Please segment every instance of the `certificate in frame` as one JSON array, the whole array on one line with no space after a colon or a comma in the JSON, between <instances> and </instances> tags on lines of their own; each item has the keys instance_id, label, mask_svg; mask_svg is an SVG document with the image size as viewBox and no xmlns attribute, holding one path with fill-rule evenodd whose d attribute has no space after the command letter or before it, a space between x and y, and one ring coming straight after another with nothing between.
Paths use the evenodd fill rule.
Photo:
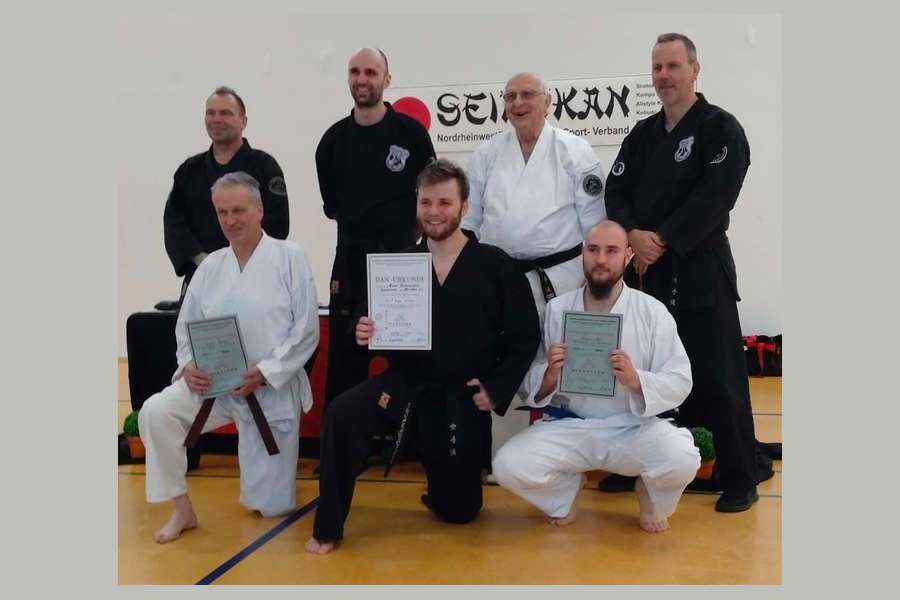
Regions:
<instances>
[{"instance_id":1,"label":"certificate in frame","mask_svg":"<svg viewBox=\"0 0 900 600\"><path fill-rule=\"evenodd\" d=\"M369 342L369 348L375 350L430 350L432 346L432 253L388 253L384 254L367 254L367 273L369 317L375 322L375 331Z\"/></svg>"},{"instance_id":2,"label":"certificate in frame","mask_svg":"<svg viewBox=\"0 0 900 600\"><path fill-rule=\"evenodd\" d=\"M610 352L621 345L622 314L592 313L568 310L563 313L563 342L566 346L566 359L559 378L558 391L563 394L573 393L607 397L615 396L617 382L609 360Z\"/></svg>"},{"instance_id":3,"label":"certificate in frame","mask_svg":"<svg viewBox=\"0 0 900 600\"><path fill-rule=\"evenodd\" d=\"M213 382L209 389L203 394L202 398L212 398L226 394L242 385L244 376L248 369L245 349L236 314L226 316L199 320L186 323L187 331L195 366L212 377Z\"/></svg>"}]
</instances>

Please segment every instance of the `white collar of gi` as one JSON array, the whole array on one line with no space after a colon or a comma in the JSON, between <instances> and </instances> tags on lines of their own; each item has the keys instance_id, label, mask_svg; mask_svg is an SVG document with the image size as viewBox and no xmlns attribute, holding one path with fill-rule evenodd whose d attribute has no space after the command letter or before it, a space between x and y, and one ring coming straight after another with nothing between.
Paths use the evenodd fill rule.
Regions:
<instances>
[{"instance_id":1,"label":"white collar of gi","mask_svg":"<svg viewBox=\"0 0 900 600\"><path fill-rule=\"evenodd\" d=\"M271 239L263 229L260 240L257 244L244 267L246 270L246 266L259 254L261 248L266 247L271 241ZM236 266L238 263L237 257L233 248L228 246L230 259Z\"/></svg>"},{"instance_id":2,"label":"white collar of gi","mask_svg":"<svg viewBox=\"0 0 900 600\"><path fill-rule=\"evenodd\" d=\"M628 296L630 293L630 289L623 280L623 287L621 292L615 303L610 309L610 313L624 314L626 305L628 301ZM584 302L584 297L587 292L587 282L580 289L581 293L575 294L572 304L571 309L579 311L585 311Z\"/></svg>"}]
</instances>

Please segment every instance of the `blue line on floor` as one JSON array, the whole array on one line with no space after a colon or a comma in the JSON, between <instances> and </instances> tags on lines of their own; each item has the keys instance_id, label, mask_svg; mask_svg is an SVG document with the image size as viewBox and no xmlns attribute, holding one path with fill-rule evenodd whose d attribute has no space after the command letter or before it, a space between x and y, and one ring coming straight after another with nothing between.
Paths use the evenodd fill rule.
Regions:
<instances>
[{"instance_id":1,"label":"blue line on floor","mask_svg":"<svg viewBox=\"0 0 900 600\"><path fill-rule=\"evenodd\" d=\"M317 497L306 505L296 510L281 522L204 577L198 581L196 585L206 585L210 584L277 535L311 510L317 505L319 498Z\"/></svg>"}]
</instances>

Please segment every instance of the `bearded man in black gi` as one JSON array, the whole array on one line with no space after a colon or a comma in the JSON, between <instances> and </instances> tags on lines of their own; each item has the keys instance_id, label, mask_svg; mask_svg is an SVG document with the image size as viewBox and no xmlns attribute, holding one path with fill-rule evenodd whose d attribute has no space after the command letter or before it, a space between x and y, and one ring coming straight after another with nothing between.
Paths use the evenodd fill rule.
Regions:
<instances>
[{"instance_id":1,"label":"bearded man in black gi","mask_svg":"<svg viewBox=\"0 0 900 600\"><path fill-rule=\"evenodd\" d=\"M337 243L330 284L328 355L325 394L326 406L339 394L367 378L370 358L368 351L357 346L352 340L353 312L365 295L366 253L398 252L416 242L416 177L422 168L435 154L428 132L417 120L395 111L389 103L383 101L383 92L391 80L386 55L376 48L361 48L351 56L348 65L348 83L354 103L350 115L333 124L324 134L315 152L316 167L325 216L337 222Z\"/></svg>"},{"instance_id":2,"label":"bearded man in black gi","mask_svg":"<svg viewBox=\"0 0 900 600\"><path fill-rule=\"evenodd\" d=\"M357 476L365 466L371 437L382 429L398 430L394 457L407 440L416 444L427 475L427 493L420 499L440 521L462 524L474 520L482 507L482 469L486 450L490 448L491 410L503 416L534 358L541 337L538 317L528 281L510 257L497 247L479 243L474 235L458 228L468 208L468 182L464 171L450 161L438 160L428 164L417 178L417 218L424 238L409 251L432 253L432 349L428 351L395 351L389 354L390 368L381 375L360 384L335 398L325 411L321 436L320 495L312 537L305 543L308 553L327 554L342 538ZM365 345L377 330L377 324L367 317L359 317L355 327L356 344Z\"/></svg>"},{"instance_id":3,"label":"bearded man in black gi","mask_svg":"<svg viewBox=\"0 0 900 600\"><path fill-rule=\"evenodd\" d=\"M680 408L677 420L681 426L706 426L713 432L718 480L723 491L714 508L722 513L748 510L757 499L757 449L750 401L748 377L737 309L738 294L735 264L726 233L729 223L729 211L734 207L750 162L750 149L743 129L734 116L707 101L694 87L700 67L693 42L684 35L673 33L659 36L652 52L652 81L663 106L660 112L637 123L625 139L608 177L605 201L608 215L625 227L635 258L626 275L626 281L662 301L673 315L691 363L694 388Z\"/></svg>"}]
</instances>

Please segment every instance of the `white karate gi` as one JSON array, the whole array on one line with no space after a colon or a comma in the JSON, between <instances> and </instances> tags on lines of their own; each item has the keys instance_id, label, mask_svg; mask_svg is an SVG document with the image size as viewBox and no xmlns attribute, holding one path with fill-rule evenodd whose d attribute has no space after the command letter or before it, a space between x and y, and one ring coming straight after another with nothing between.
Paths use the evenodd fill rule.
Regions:
<instances>
[{"instance_id":1,"label":"white karate gi","mask_svg":"<svg viewBox=\"0 0 900 600\"><path fill-rule=\"evenodd\" d=\"M692 386L690 363L678 334L675 322L663 304L646 294L625 286L610 312L622 315L621 347L628 355L640 378L642 394L636 394L617 381L615 397L610 398L553 392L539 400L534 400L548 365L546 352L551 343L562 341L563 310L584 310L584 286L554 299L547 305L543 342L522 386L528 393L526 404L539 408L551 404L564 406L582 418L553 419L548 416L515 436L501 448L493 463L494 474L500 484L537 506L551 517L558 518L567 515L581 485L580 473L598 469L630 476L642 476L658 517L666 518L672 514L685 487L694 477L701 461L690 431L654 416L676 407L684 401Z\"/></svg>"},{"instance_id":2,"label":"white karate gi","mask_svg":"<svg viewBox=\"0 0 900 600\"><path fill-rule=\"evenodd\" d=\"M590 228L606 218L604 198L605 175L596 154L586 140L546 122L526 164L515 130L511 129L496 135L476 150L466 171L470 181L469 208L461 227L474 231L480 242L498 246L516 259L536 259L567 250L582 242ZM523 404L517 396L504 418L494 416L492 430L492 456L513 435L529 425L529 412L513 410ZM545 270L558 296L584 283L581 255ZM526 275L532 290L539 317L543 320L545 303L537 272L531 271ZM599 178L600 190L595 185Z\"/></svg>"},{"instance_id":3,"label":"white karate gi","mask_svg":"<svg viewBox=\"0 0 900 600\"><path fill-rule=\"evenodd\" d=\"M295 507L295 480L298 456L300 411L308 412L312 406L312 393L304 365L317 347L319 336L317 297L312 272L304 251L294 242L272 238L264 234L242 271L230 246L213 252L202 262L191 281L176 324L178 366L171 385L148 399L139 411L139 431L146 448L146 497L149 502L162 502L186 493L186 457L183 442L202 402L199 395L191 393L182 376L184 367L192 358L185 322L232 314L237 314L249 365L259 367L267 383L254 391L281 453L269 456L244 398L227 395L217 397L203 432L234 422L239 431L238 452L241 483L240 503L267 516L283 514Z\"/></svg>"}]
</instances>

